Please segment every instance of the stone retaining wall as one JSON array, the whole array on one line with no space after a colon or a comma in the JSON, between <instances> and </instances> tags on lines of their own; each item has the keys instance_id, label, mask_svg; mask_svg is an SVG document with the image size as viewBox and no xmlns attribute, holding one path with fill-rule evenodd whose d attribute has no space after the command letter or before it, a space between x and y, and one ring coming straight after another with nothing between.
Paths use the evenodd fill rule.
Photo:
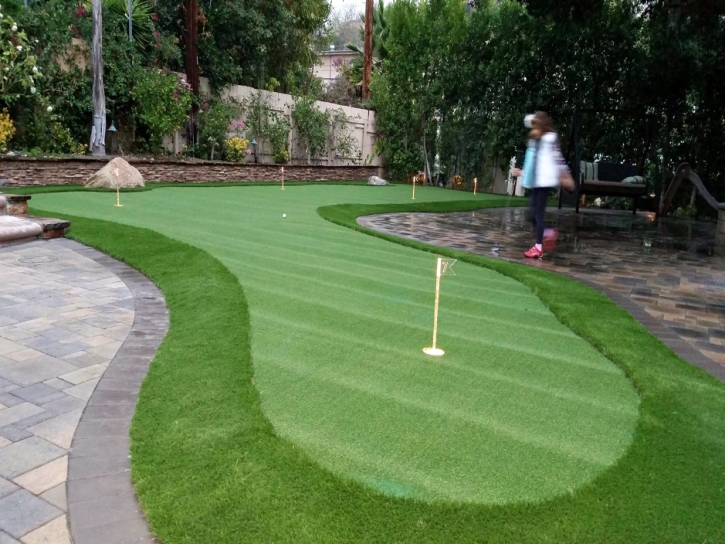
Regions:
<instances>
[{"instance_id":1,"label":"stone retaining wall","mask_svg":"<svg viewBox=\"0 0 725 544\"><path fill-rule=\"evenodd\" d=\"M257 181L280 181L281 176L279 165L243 164L205 161L185 162L176 160L126 159L140 171L146 182L186 182L191 183ZM112 158L98 159L90 157L66 158L46 158L42 159L18 157L4 158L0 159L0 186L11 187L53 185L82 185L94 173L106 164ZM334 181L363 180L373 175L380 175L380 168L376 166L313 166L285 165L285 181Z\"/></svg>"}]
</instances>

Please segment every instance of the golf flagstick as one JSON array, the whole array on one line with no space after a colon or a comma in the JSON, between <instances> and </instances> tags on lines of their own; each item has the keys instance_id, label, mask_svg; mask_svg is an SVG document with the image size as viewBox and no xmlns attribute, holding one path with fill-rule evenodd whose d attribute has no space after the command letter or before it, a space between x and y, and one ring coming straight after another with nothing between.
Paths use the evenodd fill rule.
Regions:
<instances>
[{"instance_id":1,"label":"golf flagstick","mask_svg":"<svg viewBox=\"0 0 725 544\"><path fill-rule=\"evenodd\" d=\"M440 278L448 272L454 273L453 272L452 268L456 261L456 259L444 259L439 257L437 260L436 277L436 284L434 310L434 321L432 347L423 348L423 352L432 356L442 356L445 352L436 346L437 340L438 316L439 304L440 282Z\"/></svg>"},{"instance_id":2,"label":"golf flagstick","mask_svg":"<svg viewBox=\"0 0 725 544\"><path fill-rule=\"evenodd\" d=\"M281 190L284 190L284 183L285 179L284 172L284 168L282 165L281 170L281 176L282 186Z\"/></svg>"},{"instance_id":3,"label":"golf flagstick","mask_svg":"<svg viewBox=\"0 0 725 544\"><path fill-rule=\"evenodd\" d=\"M117 200L115 207L123 207L123 206L120 202L120 198L119 177L119 170L117 167L114 172L116 177Z\"/></svg>"}]
</instances>

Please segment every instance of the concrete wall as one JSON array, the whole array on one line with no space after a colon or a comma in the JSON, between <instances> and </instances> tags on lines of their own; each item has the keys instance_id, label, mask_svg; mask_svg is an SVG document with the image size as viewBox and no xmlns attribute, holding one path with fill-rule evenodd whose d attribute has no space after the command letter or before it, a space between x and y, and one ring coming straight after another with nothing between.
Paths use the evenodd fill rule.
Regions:
<instances>
[{"instance_id":1,"label":"concrete wall","mask_svg":"<svg viewBox=\"0 0 725 544\"><path fill-rule=\"evenodd\" d=\"M360 166L382 166L382 158L375 154L374 148L376 139L375 112L367 110L318 101L317 106L324 111L343 110L348 118L347 132L355 138L356 150L350 157L337 157L328 149L327 155L320 157L313 157L312 163L316 165L335 166L355 165ZM292 126L289 141L289 147L291 156L290 165L307 165L303 146L299 143L299 138L292 115L294 101L291 95L273 92L261 91L268 99L272 110L290 119ZM236 85L229 87L222 92L222 97L232 97L243 104L249 102L257 90L250 87ZM167 149L178 154L186 143L186 131L179 131L173 138L169 137L166 142ZM271 146L267 141L257 148L257 161L262 164L274 164ZM201 77L201 86L202 94L208 94L208 81ZM248 156L247 162L254 162L254 156ZM251 139L254 135L246 135Z\"/></svg>"}]
</instances>

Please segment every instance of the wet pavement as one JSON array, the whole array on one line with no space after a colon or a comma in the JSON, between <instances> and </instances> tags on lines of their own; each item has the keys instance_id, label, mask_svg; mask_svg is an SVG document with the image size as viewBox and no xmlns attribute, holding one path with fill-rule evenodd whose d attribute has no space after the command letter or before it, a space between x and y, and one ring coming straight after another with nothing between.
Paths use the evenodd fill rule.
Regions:
<instances>
[{"instance_id":1,"label":"wet pavement","mask_svg":"<svg viewBox=\"0 0 725 544\"><path fill-rule=\"evenodd\" d=\"M437 245L535 266L572 277L603 292L626 309L646 327L684 358L725 380L725 257L715 255L715 223L678 218L655 219L654 214L642 213L635 215L607 210L583 210L577 215L570 209L547 209L547 223L558 230L559 237L556 250L546 254L541 261L526 260L522 254L533 245L534 233L524 208L504 208L445 214L402 213L360 217L357 222L368 228Z\"/></svg>"}]
</instances>

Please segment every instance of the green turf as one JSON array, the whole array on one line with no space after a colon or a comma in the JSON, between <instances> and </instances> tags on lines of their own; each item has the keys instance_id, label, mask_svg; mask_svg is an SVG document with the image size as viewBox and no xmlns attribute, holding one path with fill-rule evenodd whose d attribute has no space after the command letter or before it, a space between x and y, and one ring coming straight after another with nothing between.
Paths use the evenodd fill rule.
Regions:
<instances>
[{"instance_id":1,"label":"green turf","mask_svg":"<svg viewBox=\"0 0 725 544\"><path fill-rule=\"evenodd\" d=\"M169 542L308 541L452 542L457 541L536 542L715 542L723 538L724 469L723 418L723 386L683 363L606 299L573 282L535 270L489 261L479 260L525 282L562 318L627 369L642 394L641 416L633 445L616 467L603 473L594 483L563 498L528 507L446 507L384 498L333 478L308 463L294 447L273 437L257 408L255 391L249 387L250 370L244 343L243 295L226 271L203 252L145 231L75 219L75 235L133 263L161 284L172 310L172 329L145 384L134 426L134 472L141 498L155 529ZM61 203L55 196L41 201L44 208L89 210L70 201ZM338 211L337 221L346 223L356 208ZM202 384L206 394L200 397L198 389ZM165 190L136 196L148 197Z\"/></svg>"},{"instance_id":2,"label":"green turf","mask_svg":"<svg viewBox=\"0 0 725 544\"><path fill-rule=\"evenodd\" d=\"M618 460L631 442L637 415L637 395L622 371L560 323L526 287L487 269L461 264L444 280L438 341L449 354L435 361L421 352L431 341L434 260L428 255L355 233L323 221L316 212L319 203L355 201L382 202L409 198L408 188L328 187L268 187L156 191L126 196L124 209L108 208L108 197L91 193L53 197L72 213L94 210L98 218L114 212L118 219L182 239L215 255L238 277L248 297L252 325L252 355L263 408L279 434L299 444L312 458L339 475L353 478L383 492L420 499L489 503L544 500L581 486ZM460 197L460 193L431 189L418 191L419 199Z\"/></svg>"}]
</instances>

